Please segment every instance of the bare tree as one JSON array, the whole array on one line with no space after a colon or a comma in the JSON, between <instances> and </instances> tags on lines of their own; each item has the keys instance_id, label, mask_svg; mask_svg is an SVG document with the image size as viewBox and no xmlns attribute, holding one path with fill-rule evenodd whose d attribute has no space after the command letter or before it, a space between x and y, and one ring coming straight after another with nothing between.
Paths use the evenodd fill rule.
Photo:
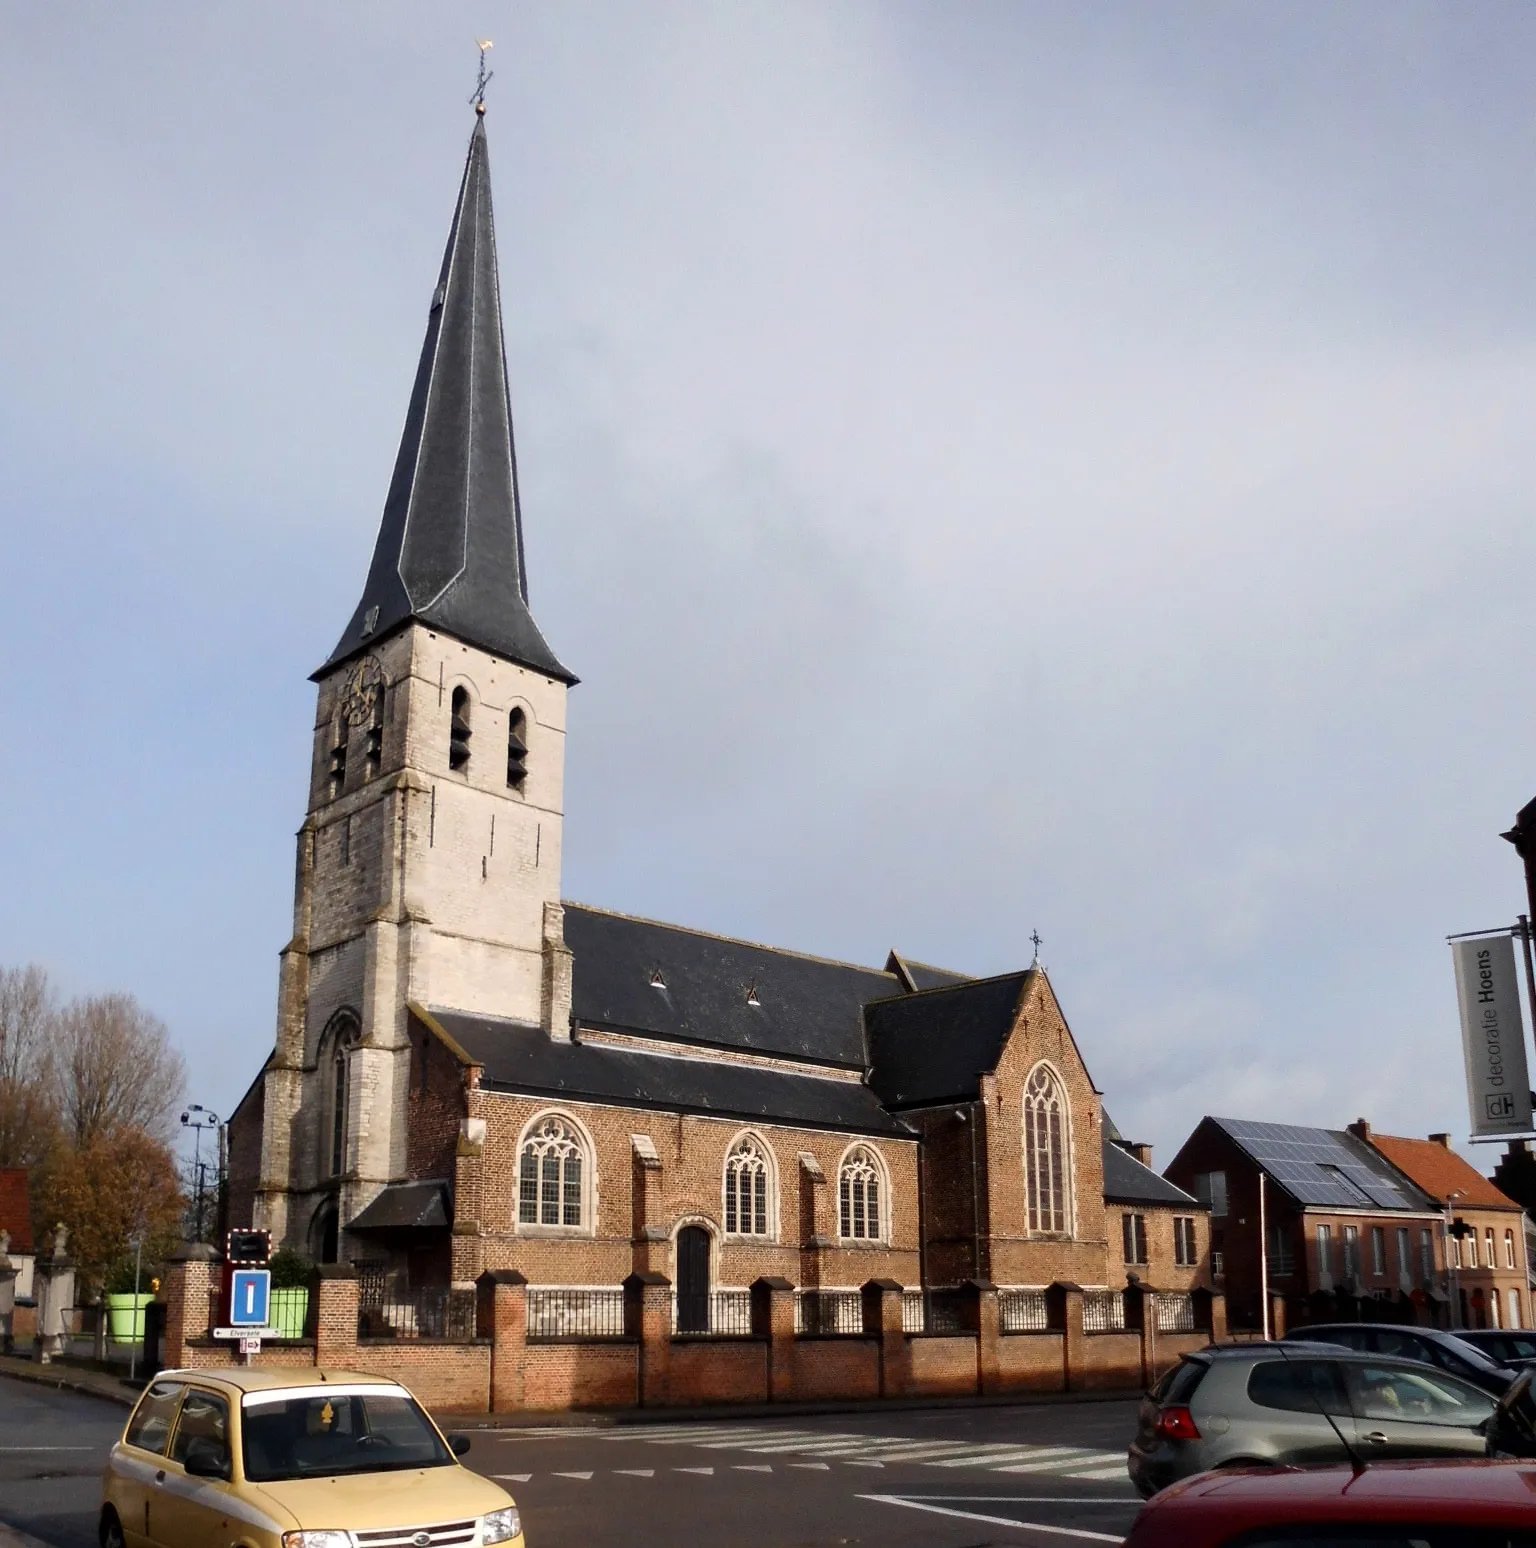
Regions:
<instances>
[{"instance_id":1,"label":"bare tree","mask_svg":"<svg viewBox=\"0 0 1536 1548\"><path fill-rule=\"evenodd\" d=\"M181 1055L170 1046L166 1026L128 994L111 994L74 1001L59 1014L54 1069L61 1118L70 1144L79 1152L115 1128L137 1128L161 1142L170 1139L172 1114L181 1103L185 1088L185 1066Z\"/></svg>"},{"instance_id":2,"label":"bare tree","mask_svg":"<svg viewBox=\"0 0 1536 1548\"><path fill-rule=\"evenodd\" d=\"M58 1119L52 1059L57 1013L45 971L35 965L22 968L0 968L0 1166L33 1166L44 1158L56 1130Z\"/></svg>"}]
</instances>

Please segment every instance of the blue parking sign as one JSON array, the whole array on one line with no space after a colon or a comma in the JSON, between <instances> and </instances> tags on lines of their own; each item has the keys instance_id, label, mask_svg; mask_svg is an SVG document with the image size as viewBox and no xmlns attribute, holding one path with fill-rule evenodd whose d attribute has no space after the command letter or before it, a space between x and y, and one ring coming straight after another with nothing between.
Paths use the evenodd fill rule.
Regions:
<instances>
[{"instance_id":1,"label":"blue parking sign","mask_svg":"<svg viewBox=\"0 0 1536 1548\"><path fill-rule=\"evenodd\" d=\"M264 1328L267 1324L270 1298L270 1271L263 1269L236 1269L231 1272L230 1322L232 1327Z\"/></svg>"}]
</instances>

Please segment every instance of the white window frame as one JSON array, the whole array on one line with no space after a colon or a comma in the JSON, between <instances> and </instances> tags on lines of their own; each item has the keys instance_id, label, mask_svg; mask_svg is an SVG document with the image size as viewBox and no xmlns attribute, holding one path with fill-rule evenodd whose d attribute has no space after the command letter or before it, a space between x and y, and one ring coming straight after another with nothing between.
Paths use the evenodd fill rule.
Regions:
<instances>
[{"instance_id":1,"label":"white window frame","mask_svg":"<svg viewBox=\"0 0 1536 1548\"><path fill-rule=\"evenodd\" d=\"M837 1212L837 1230L839 1244L847 1246L876 1246L889 1244L892 1238L892 1193L889 1170L884 1157L875 1145L867 1141L857 1141L846 1148L839 1160L836 1174L837 1184L834 1205ZM875 1174L875 1180L880 1191L877 1201L878 1227L876 1234L857 1235L845 1233L842 1195L845 1173L862 1162L867 1162ZM849 1225L853 1225L852 1210L850 1206Z\"/></svg>"},{"instance_id":2,"label":"white window frame","mask_svg":"<svg viewBox=\"0 0 1536 1548\"><path fill-rule=\"evenodd\" d=\"M549 1108L535 1113L524 1126L517 1140L511 1211L513 1230L518 1236L555 1238L592 1237L595 1233L597 1200L596 1150L587 1127L568 1110ZM573 1225L523 1221L522 1200L526 1148L542 1125L559 1123L579 1153L582 1162L579 1199L580 1223ZM535 1192L536 1211L542 1212L542 1192ZM560 1198L562 1219L564 1212L564 1183L562 1175Z\"/></svg>"},{"instance_id":3,"label":"white window frame","mask_svg":"<svg viewBox=\"0 0 1536 1548\"><path fill-rule=\"evenodd\" d=\"M1039 1060L1028 1072L1024 1081L1020 1115L1024 1178L1025 1231L1027 1236L1049 1240L1072 1240L1076 1235L1075 1158L1071 1103L1066 1082L1057 1068L1049 1060ZM1036 1227L1031 1219L1030 1194L1035 1157L1031 1152L1028 1115L1033 1105L1031 1089L1036 1077L1043 1071L1053 1085L1059 1103L1061 1152L1058 1161L1061 1170L1062 1218L1060 1228Z\"/></svg>"},{"instance_id":4,"label":"white window frame","mask_svg":"<svg viewBox=\"0 0 1536 1548\"><path fill-rule=\"evenodd\" d=\"M776 1242L779 1238L779 1205L776 1155L766 1139L756 1130L744 1130L734 1136L727 1147L722 1169L721 1190L721 1232L727 1241ZM738 1217L735 1227L731 1226L733 1161L750 1152L761 1161L761 1172L764 1178L764 1228L758 1231L753 1220L751 1229L742 1230L739 1215L740 1191L736 1190L734 1200Z\"/></svg>"}]
</instances>

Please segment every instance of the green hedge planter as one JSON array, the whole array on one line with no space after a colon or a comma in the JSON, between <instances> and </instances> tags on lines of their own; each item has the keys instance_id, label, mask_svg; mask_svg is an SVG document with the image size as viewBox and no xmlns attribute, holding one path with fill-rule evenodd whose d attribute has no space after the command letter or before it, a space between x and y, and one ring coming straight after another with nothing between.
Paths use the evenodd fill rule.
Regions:
<instances>
[{"instance_id":1,"label":"green hedge planter","mask_svg":"<svg viewBox=\"0 0 1536 1548\"><path fill-rule=\"evenodd\" d=\"M142 1342L144 1327L144 1309L154 1297L148 1293L118 1293L105 1296L108 1319L109 1338L113 1343L126 1345Z\"/></svg>"},{"instance_id":2,"label":"green hedge planter","mask_svg":"<svg viewBox=\"0 0 1536 1548\"><path fill-rule=\"evenodd\" d=\"M286 1338L303 1338L309 1298L308 1288L279 1288L271 1290L271 1302L268 1321L270 1326L277 1330L278 1336Z\"/></svg>"}]
</instances>

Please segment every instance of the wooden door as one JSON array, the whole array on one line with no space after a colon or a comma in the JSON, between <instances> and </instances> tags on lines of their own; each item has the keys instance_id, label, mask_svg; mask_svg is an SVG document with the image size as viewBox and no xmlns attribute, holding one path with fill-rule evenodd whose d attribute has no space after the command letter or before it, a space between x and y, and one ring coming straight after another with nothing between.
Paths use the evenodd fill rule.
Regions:
<instances>
[{"instance_id":1,"label":"wooden door","mask_svg":"<svg viewBox=\"0 0 1536 1548\"><path fill-rule=\"evenodd\" d=\"M679 1333L707 1333L710 1329L710 1235L700 1226L686 1226L679 1233L677 1239L677 1329Z\"/></svg>"}]
</instances>

